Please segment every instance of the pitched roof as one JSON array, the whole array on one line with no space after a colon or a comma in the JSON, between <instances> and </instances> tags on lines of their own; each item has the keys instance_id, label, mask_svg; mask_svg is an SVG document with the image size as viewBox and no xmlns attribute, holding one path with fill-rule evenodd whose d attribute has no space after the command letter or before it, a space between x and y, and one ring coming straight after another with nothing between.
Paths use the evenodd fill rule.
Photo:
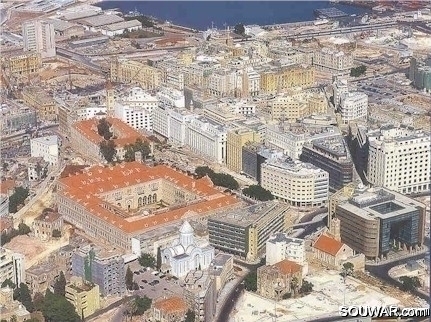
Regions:
<instances>
[{"instance_id":1,"label":"pitched roof","mask_svg":"<svg viewBox=\"0 0 431 322\"><path fill-rule=\"evenodd\" d=\"M180 297L174 296L176 297L173 297L161 300L154 303L154 307L159 310L165 313L177 313L186 312L187 310L187 306L184 300Z\"/></svg>"},{"instance_id":2,"label":"pitched roof","mask_svg":"<svg viewBox=\"0 0 431 322\"><path fill-rule=\"evenodd\" d=\"M0 181L0 193L4 194L8 194L9 190L13 190L16 186L16 184L14 180L7 180L3 181Z\"/></svg>"},{"instance_id":3,"label":"pitched roof","mask_svg":"<svg viewBox=\"0 0 431 322\"><path fill-rule=\"evenodd\" d=\"M297 273L302 271L302 266L292 261L285 259L273 265L273 267L274 267L278 268L281 273L286 275L288 274L292 274Z\"/></svg>"},{"instance_id":4,"label":"pitched roof","mask_svg":"<svg viewBox=\"0 0 431 322\"><path fill-rule=\"evenodd\" d=\"M326 235L323 234L318 237L313 246L315 248L321 251L329 254L333 256L337 256L336 255L342 247L343 245L344 244L337 240Z\"/></svg>"}]
</instances>

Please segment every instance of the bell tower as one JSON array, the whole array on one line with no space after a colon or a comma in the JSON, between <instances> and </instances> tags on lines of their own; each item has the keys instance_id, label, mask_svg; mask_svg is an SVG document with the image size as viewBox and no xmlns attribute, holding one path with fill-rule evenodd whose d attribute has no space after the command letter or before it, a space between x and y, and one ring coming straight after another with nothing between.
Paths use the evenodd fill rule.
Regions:
<instances>
[{"instance_id":1,"label":"bell tower","mask_svg":"<svg viewBox=\"0 0 431 322\"><path fill-rule=\"evenodd\" d=\"M114 88L111 82L108 80L106 84L106 102L107 114L108 116L112 116L115 114L114 111L115 100L114 93Z\"/></svg>"}]
</instances>

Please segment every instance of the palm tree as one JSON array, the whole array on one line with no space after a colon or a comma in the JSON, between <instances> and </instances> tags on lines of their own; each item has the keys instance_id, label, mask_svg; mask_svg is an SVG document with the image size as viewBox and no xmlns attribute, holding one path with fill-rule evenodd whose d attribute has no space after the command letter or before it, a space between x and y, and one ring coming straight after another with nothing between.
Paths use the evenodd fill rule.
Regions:
<instances>
[{"instance_id":1,"label":"palm tree","mask_svg":"<svg viewBox=\"0 0 431 322\"><path fill-rule=\"evenodd\" d=\"M293 277L292 278L290 283L290 287L293 294L293 297L295 297L297 289L299 285L299 282L297 277L295 276Z\"/></svg>"},{"instance_id":2,"label":"palm tree","mask_svg":"<svg viewBox=\"0 0 431 322\"><path fill-rule=\"evenodd\" d=\"M344 279L344 284L346 281L346 277L353 274L354 266L355 265L349 262L345 262L347 263L344 263L342 268L341 275L342 275Z\"/></svg>"}]
</instances>

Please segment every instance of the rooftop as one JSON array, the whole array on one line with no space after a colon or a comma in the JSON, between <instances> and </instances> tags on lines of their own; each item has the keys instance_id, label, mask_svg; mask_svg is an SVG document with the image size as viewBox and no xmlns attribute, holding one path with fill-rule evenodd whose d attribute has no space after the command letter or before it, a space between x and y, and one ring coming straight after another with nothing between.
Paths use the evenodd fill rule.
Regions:
<instances>
[{"instance_id":1,"label":"rooftop","mask_svg":"<svg viewBox=\"0 0 431 322\"><path fill-rule=\"evenodd\" d=\"M293 238L288 236L288 234L280 232L278 233L273 234L275 235L270 236L267 242L274 243L272 244L279 243L283 243L281 242L288 243L294 243L300 245L304 243L304 240L297 238Z\"/></svg>"},{"instance_id":2,"label":"rooftop","mask_svg":"<svg viewBox=\"0 0 431 322\"><path fill-rule=\"evenodd\" d=\"M31 139L32 142L36 142L40 144L43 144L51 146L54 145L58 145L58 137L55 135L51 135L53 136L48 136Z\"/></svg>"},{"instance_id":3,"label":"rooftop","mask_svg":"<svg viewBox=\"0 0 431 322\"><path fill-rule=\"evenodd\" d=\"M312 145L319 150L332 154L339 158L341 157L345 157L349 156L348 148L347 147L343 137L341 135L337 136L330 137L318 139L312 141Z\"/></svg>"},{"instance_id":4,"label":"rooftop","mask_svg":"<svg viewBox=\"0 0 431 322\"><path fill-rule=\"evenodd\" d=\"M112 14L104 14L100 15L97 15L88 17L81 19L78 20L77 23L93 27L99 27L109 25L120 22L124 22L124 19L116 15Z\"/></svg>"},{"instance_id":5,"label":"rooftop","mask_svg":"<svg viewBox=\"0 0 431 322\"><path fill-rule=\"evenodd\" d=\"M293 160L288 157L286 158L276 158L268 159L261 167L275 167L289 172L298 176L309 176L327 172L309 163L302 162L298 160Z\"/></svg>"},{"instance_id":6,"label":"rooftop","mask_svg":"<svg viewBox=\"0 0 431 322\"><path fill-rule=\"evenodd\" d=\"M103 26L103 29L110 31L115 31L128 28L135 27L141 27L142 25L142 23L140 21L136 20L131 20L127 21L123 21L115 23L110 24L105 26Z\"/></svg>"},{"instance_id":7,"label":"rooftop","mask_svg":"<svg viewBox=\"0 0 431 322\"><path fill-rule=\"evenodd\" d=\"M57 220L61 217L57 212L53 211L45 211L39 216L34 220L38 221L41 221L51 223Z\"/></svg>"},{"instance_id":8,"label":"rooftop","mask_svg":"<svg viewBox=\"0 0 431 322\"><path fill-rule=\"evenodd\" d=\"M175 296L176 297L172 297L156 301L154 304L154 307L159 310L166 313L179 313L187 311L187 306L183 298Z\"/></svg>"},{"instance_id":9,"label":"rooftop","mask_svg":"<svg viewBox=\"0 0 431 322\"><path fill-rule=\"evenodd\" d=\"M292 261L285 259L273 265L272 266L278 269L281 273L285 275L290 274L294 274L302 271L302 266Z\"/></svg>"},{"instance_id":10,"label":"rooftop","mask_svg":"<svg viewBox=\"0 0 431 322\"><path fill-rule=\"evenodd\" d=\"M342 248L343 244L335 239L326 235L323 234L318 237L313 246L315 248L321 251L331 255L335 257L341 248Z\"/></svg>"}]
</instances>

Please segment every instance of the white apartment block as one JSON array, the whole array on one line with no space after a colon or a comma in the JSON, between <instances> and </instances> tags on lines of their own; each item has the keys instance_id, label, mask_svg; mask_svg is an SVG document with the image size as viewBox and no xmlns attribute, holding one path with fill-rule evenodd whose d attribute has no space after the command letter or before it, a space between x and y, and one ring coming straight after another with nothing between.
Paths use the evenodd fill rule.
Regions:
<instances>
[{"instance_id":1,"label":"white apartment block","mask_svg":"<svg viewBox=\"0 0 431 322\"><path fill-rule=\"evenodd\" d=\"M345 79L336 78L333 84L333 94L334 106L336 110L338 110L340 106L342 94L347 93L349 92L348 87L347 80Z\"/></svg>"},{"instance_id":2,"label":"white apartment block","mask_svg":"<svg viewBox=\"0 0 431 322\"><path fill-rule=\"evenodd\" d=\"M22 28L22 33L24 44L24 51L33 51L41 54L41 58L50 58L56 56L55 37L54 25L48 22L39 20L32 21L27 21L23 23Z\"/></svg>"},{"instance_id":3,"label":"white apartment block","mask_svg":"<svg viewBox=\"0 0 431 322\"><path fill-rule=\"evenodd\" d=\"M214 73L209 76L208 81L208 87L210 94L217 97L221 97L234 96L237 90L242 89L242 77L235 72L228 70L230 71L219 71Z\"/></svg>"},{"instance_id":4,"label":"white apartment block","mask_svg":"<svg viewBox=\"0 0 431 322\"><path fill-rule=\"evenodd\" d=\"M329 173L311 164L293 160L289 158L285 160L274 160L276 159L267 160L261 167L261 186L270 191L278 199L287 202L293 206L298 207L315 207L327 204L329 189Z\"/></svg>"},{"instance_id":5,"label":"white apartment block","mask_svg":"<svg viewBox=\"0 0 431 322\"><path fill-rule=\"evenodd\" d=\"M77 111L78 119L79 120L88 120L92 118L101 118L106 117L107 109L108 108L104 107L95 106L93 107L89 107L83 108Z\"/></svg>"},{"instance_id":6,"label":"white apartment block","mask_svg":"<svg viewBox=\"0 0 431 322\"><path fill-rule=\"evenodd\" d=\"M14 284L18 285L21 283L25 282L25 275L24 256L20 254L12 252L12 251L2 247L0 249L0 284L4 282L6 279L10 279Z\"/></svg>"},{"instance_id":7,"label":"white apartment block","mask_svg":"<svg viewBox=\"0 0 431 322\"><path fill-rule=\"evenodd\" d=\"M300 125L296 126L296 125L285 125L287 126L271 125L267 126L266 132L265 143L268 147L280 149L289 157L293 159L298 159L302 153L303 144L310 142L315 139L325 138L339 135L340 133L336 127L332 126L315 126L317 127Z\"/></svg>"},{"instance_id":8,"label":"white apartment block","mask_svg":"<svg viewBox=\"0 0 431 322\"><path fill-rule=\"evenodd\" d=\"M372 131L367 134L369 142L369 152L367 178L369 182L376 186L381 186L405 194L421 192L430 190L431 177L430 172L430 133L403 126L398 127L390 126L384 126L380 130Z\"/></svg>"},{"instance_id":9,"label":"white apartment block","mask_svg":"<svg viewBox=\"0 0 431 322\"><path fill-rule=\"evenodd\" d=\"M192 151L203 156L204 157L219 163L226 163L226 151L227 133L226 129L215 123L210 122L209 120L202 117L198 117L191 120L186 129L186 143Z\"/></svg>"},{"instance_id":10,"label":"white apartment block","mask_svg":"<svg viewBox=\"0 0 431 322\"><path fill-rule=\"evenodd\" d=\"M327 71L335 75L345 75L350 73L350 70L353 66L353 56L349 53L345 53L341 51L334 51L328 48L323 48L323 49L314 53L313 64L317 70Z\"/></svg>"},{"instance_id":11,"label":"white apartment block","mask_svg":"<svg viewBox=\"0 0 431 322\"><path fill-rule=\"evenodd\" d=\"M59 150L58 137L55 135L50 136L35 138L30 140L31 157L42 157L45 161L50 163L50 165L57 165L59 158Z\"/></svg>"},{"instance_id":12,"label":"white apartment block","mask_svg":"<svg viewBox=\"0 0 431 322\"><path fill-rule=\"evenodd\" d=\"M184 89L184 73L180 72L176 72L176 71L172 69L168 69L166 72L166 83L167 87L173 88L179 91L183 91Z\"/></svg>"},{"instance_id":13,"label":"white apartment block","mask_svg":"<svg viewBox=\"0 0 431 322\"><path fill-rule=\"evenodd\" d=\"M260 74L254 70L250 67L239 72L240 75L242 75L242 95L254 97L259 95L260 89Z\"/></svg>"},{"instance_id":14,"label":"white apartment block","mask_svg":"<svg viewBox=\"0 0 431 322\"><path fill-rule=\"evenodd\" d=\"M303 277L308 273L308 265L306 256L305 241L302 239L289 237L286 233L279 232L269 237L266 243L266 265L273 265L281 261L286 259L294 262L302 266L303 266Z\"/></svg>"},{"instance_id":15,"label":"white apartment block","mask_svg":"<svg viewBox=\"0 0 431 322\"><path fill-rule=\"evenodd\" d=\"M157 92L156 96L159 102L165 105L166 105L178 108L184 108L185 106L185 99L184 92L182 92L178 90L177 89L164 87L165 88L161 88L159 92Z\"/></svg>"},{"instance_id":16,"label":"white apartment block","mask_svg":"<svg viewBox=\"0 0 431 322\"><path fill-rule=\"evenodd\" d=\"M366 119L368 111L368 97L365 93L359 92L346 92L341 95L340 107L341 117L344 124L348 124L350 122L354 120L362 119Z\"/></svg>"}]
</instances>

